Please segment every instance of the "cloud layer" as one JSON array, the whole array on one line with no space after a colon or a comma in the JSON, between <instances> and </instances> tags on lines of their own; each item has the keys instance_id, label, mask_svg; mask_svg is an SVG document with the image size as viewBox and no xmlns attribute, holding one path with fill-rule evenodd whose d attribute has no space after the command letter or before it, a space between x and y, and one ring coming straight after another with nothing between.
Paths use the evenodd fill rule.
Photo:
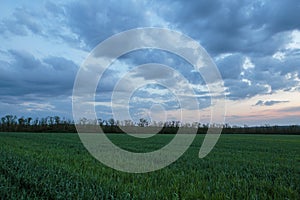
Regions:
<instances>
[{"instance_id":1,"label":"cloud layer","mask_svg":"<svg viewBox=\"0 0 300 200\"><path fill-rule=\"evenodd\" d=\"M223 1L215 1L193 0L188 2L171 0L163 1L100 1L88 0L84 1L43 2L25 4L21 2L8 6L8 10L1 12L0 17L0 41L2 45L0 49L0 103L2 114L8 114L17 104L20 112L34 114L34 109L49 113L49 110L62 112L68 103L68 109L65 113L70 112L70 99L77 71L84 58L95 46L114 34L133 28L153 26L167 28L181 32L200 42L212 57L217 65L223 79L228 99L237 102L262 95L272 95L283 91L300 92L300 4L299 0L273 1L269 0ZM209 99L204 81L198 73L182 59L167 52L150 50L143 50L130 53L122 56L106 71L99 84L98 91L103 95L99 97L98 101L109 102L115 84L128 70L132 70L134 66L152 62L169 65L188 79L197 94L202 97L198 99L205 107L209 106ZM131 78L157 79L162 79L166 81L172 81L174 76L163 71L147 70L136 74ZM258 106L274 106L278 104L289 103L289 101L266 100L262 99L251 104ZM151 98L151 93L144 92L144 97L137 93L137 97ZM136 38L128 38L128 44L136 42ZM172 108L172 102L165 106ZM109 111L109 107L105 107L105 111ZM162 42L168 42L162 38Z\"/></svg>"}]
</instances>

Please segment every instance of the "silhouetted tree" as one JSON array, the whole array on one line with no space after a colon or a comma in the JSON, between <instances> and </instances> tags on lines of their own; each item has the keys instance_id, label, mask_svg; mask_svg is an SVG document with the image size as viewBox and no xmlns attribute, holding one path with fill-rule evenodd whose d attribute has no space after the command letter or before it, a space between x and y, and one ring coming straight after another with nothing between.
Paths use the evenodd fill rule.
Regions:
<instances>
[{"instance_id":1,"label":"silhouetted tree","mask_svg":"<svg viewBox=\"0 0 300 200\"><path fill-rule=\"evenodd\" d=\"M149 123L148 123L147 119L141 118L140 117L139 124L137 124L141 127L145 127L148 126Z\"/></svg>"},{"instance_id":2,"label":"silhouetted tree","mask_svg":"<svg viewBox=\"0 0 300 200\"><path fill-rule=\"evenodd\" d=\"M108 122L110 126L114 126L115 124L115 120L112 118L111 117L108 121Z\"/></svg>"}]
</instances>

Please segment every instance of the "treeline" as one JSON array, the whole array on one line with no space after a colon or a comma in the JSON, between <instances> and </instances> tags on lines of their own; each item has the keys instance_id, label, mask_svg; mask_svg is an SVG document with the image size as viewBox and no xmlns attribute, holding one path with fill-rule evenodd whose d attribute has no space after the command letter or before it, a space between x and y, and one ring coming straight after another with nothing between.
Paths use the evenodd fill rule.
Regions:
<instances>
[{"instance_id":1,"label":"treeline","mask_svg":"<svg viewBox=\"0 0 300 200\"><path fill-rule=\"evenodd\" d=\"M85 118L80 119L75 125L75 121L57 116L50 116L41 118L23 117L18 117L14 115L7 115L2 117L1 116L0 127L0 132L42 132L73 133L77 133L76 127L88 131L92 132L96 130L95 127L100 126L105 133L123 133L128 131L136 133L150 133L157 132L161 134L176 134L179 128L183 128L187 132L192 129L197 129L197 134L203 134L207 133L208 128L222 128L222 134L300 134L300 125L280 126L272 126L268 125L252 127L245 126L241 127L237 126L232 126L228 124L211 124L195 122L191 123L185 123L178 121L156 122L148 122L146 119L142 118L137 123L130 120L125 120L123 121L111 119L105 120L102 119L92 120Z\"/></svg>"},{"instance_id":2,"label":"treeline","mask_svg":"<svg viewBox=\"0 0 300 200\"><path fill-rule=\"evenodd\" d=\"M0 131L3 132L76 132L76 130L74 122L70 120L56 116L52 116L40 118L24 117L18 117L14 115L7 115L2 117L1 116L0 127Z\"/></svg>"}]
</instances>

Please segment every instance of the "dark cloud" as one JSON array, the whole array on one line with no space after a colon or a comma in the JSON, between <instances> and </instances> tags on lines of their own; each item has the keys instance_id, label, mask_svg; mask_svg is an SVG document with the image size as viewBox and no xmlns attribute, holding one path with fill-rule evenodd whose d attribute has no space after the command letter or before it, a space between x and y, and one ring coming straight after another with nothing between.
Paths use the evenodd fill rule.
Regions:
<instances>
[{"instance_id":1,"label":"dark cloud","mask_svg":"<svg viewBox=\"0 0 300 200\"><path fill-rule=\"evenodd\" d=\"M153 63L161 64L169 67L183 76L192 84L205 84L203 79L201 76L189 62L183 58L170 52L158 49L144 49L140 50L136 50L128 53L118 58L120 60L127 63L130 69L144 64ZM154 70L150 68L148 69L143 68L143 72L136 75L146 78L144 80L154 79L155 77L159 78L172 78L173 74L166 73L166 70Z\"/></svg>"},{"instance_id":2,"label":"dark cloud","mask_svg":"<svg viewBox=\"0 0 300 200\"><path fill-rule=\"evenodd\" d=\"M285 58L281 60L271 57L252 57L252 61L255 67L256 68L245 70L243 78L245 78L251 81L256 83L260 83L265 85L269 85L272 92L275 92L279 90L291 90L300 86L300 80L295 77L299 75L300 65L300 57L292 54L288 53Z\"/></svg>"},{"instance_id":3,"label":"dark cloud","mask_svg":"<svg viewBox=\"0 0 300 200\"><path fill-rule=\"evenodd\" d=\"M60 71L68 70L72 71L76 71L77 69L77 65L72 61L62 57L57 57L51 56L53 57L45 58L43 61L48 64L52 66L55 70Z\"/></svg>"},{"instance_id":4,"label":"dark cloud","mask_svg":"<svg viewBox=\"0 0 300 200\"><path fill-rule=\"evenodd\" d=\"M217 64L228 88L229 96L235 99L240 99L254 96L261 93L267 93L274 92L281 89L288 90L298 85L297 81L286 78L284 75L298 70L299 56L289 57L283 62L273 58L272 55L283 47L290 39L288 30L299 29L299 22L294 18L297 12L290 14L284 10L293 4L295 9L300 4L296 1L289 1L282 3L267 1L246 1L242 2L234 1L227 2L217 1L210 2L204 1L194 1L188 4L180 1L171 1L169 2L157 2L156 5L152 4L157 10L158 15L178 29L197 39L208 49L210 54L217 55L220 53L239 52L217 61ZM140 64L146 61L164 63L167 57L164 54L146 53L146 57L140 55L135 58L127 55L127 59ZM254 73L244 70L242 66L246 56L249 57L255 66ZM85 30L93 30L100 33L102 31L88 27L86 28L75 25L79 30L83 30L81 34L85 36ZM112 27L105 26L94 19L88 18L94 20L94 24L100 23L108 33ZM86 7L86 5L80 4L76 4L71 10L77 7ZM250 85L242 80L247 78L252 84ZM277 10L278 16L270 9ZM91 16L95 16L97 12L92 12ZM240 76L243 71L246 75ZM188 76L193 80L197 78ZM112 8L116 5L111 4ZM141 21L145 22L144 17ZM283 10L279 9L283 6Z\"/></svg>"},{"instance_id":5,"label":"dark cloud","mask_svg":"<svg viewBox=\"0 0 300 200\"><path fill-rule=\"evenodd\" d=\"M6 62L2 61L0 67L2 73L0 75L0 95L7 98L16 96L19 97L17 101L21 102L27 98L35 99L39 101L41 97L46 98L54 98L57 96L70 96L73 86L74 79L76 74L77 68L76 64L69 60L62 57L51 57L44 60L38 59L28 52L12 50L8 51L13 59L11 62Z\"/></svg>"},{"instance_id":6,"label":"dark cloud","mask_svg":"<svg viewBox=\"0 0 300 200\"><path fill-rule=\"evenodd\" d=\"M225 84L227 96L229 99L236 100L253 97L254 96L258 94L269 94L270 92L268 85L266 85L258 83L253 83L251 84L247 82L239 80L229 79L225 81Z\"/></svg>"},{"instance_id":7,"label":"dark cloud","mask_svg":"<svg viewBox=\"0 0 300 200\"><path fill-rule=\"evenodd\" d=\"M238 54L234 54L226 57L223 59L218 60L216 63L219 69L223 79L237 79L239 78L243 68L242 66L244 63L245 59L243 55Z\"/></svg>"},{"instance_id":8,"label":"dark cloud","mask_svg":"<svg viewBox=\"0 0 300 200\"><path fill-rule=\"evenodd\" d=\"M138 27L149 26L150 24L148 23L146 14L147 8L146 4L142 1L98 1L88 0L86 1L81 1L73 2L69 4L65 5L66 15L67 24L74 33L75 33L91 48L95 47L98 43L111 36L119 32Z\"/></svg>"},{"instance_id":9,"label":"dark cloud","mask_svg":"<svg viewBox=\"0 0 300 200\"><path fill-rule=\"evenodd\" d=\"M213 54L225 52L237 52L267 54L273 54L286 40L283 34L279 33L300 28L299 20L300 16L299 8L300 2L296 0L280 1L215 1L211 2L194 0L187 3L183 1L171 1L160 3L157 7L158 11L163 18L171 23L180 30L197 39Z\"/></svg>"},{"instance_id":10,"label":"dark cloud","mask_svg":"<svg viewBox=\"0 0 300 200\"><path fill-rule=\"evenodd\" d=\"M14 59L14 60L12 63L13 67L16 69L32 69L40 67L42 65L41 61L37 59L31 54L25 51L10 50L9 52Z\"/></svg>"},{"instance_id":11,"label":"dark cloud","mask_svg":"<svg viewBox=\"0 0 300 200\"><path fill-rule=\"evenodd\" d=\"M179 30L194 38L198 39L211 54L217 55L218 53L233 52L267 55L271 55L279 49L288 39L288 31L300 29L300 14L299 10L300 4L299 0L273 1L262 1L258 0L252 1L218 1L193 0L188 3L184 1L103 1L86 0L88 1L73 1L65 4L60 3L46 2L40 10L47 11L46 13L31 10L24 6L16 9L11 18L3 20L7 30L16 34L24 35L28 30L36 34L50 34L58 36L63 40L71 43L83 41L90 49L94 47L100 42L112 35L118 32L138 27L150 26L155 23L151 17L156 16L167 23L171 27ZM47 18L51 21L56 21L51 25L55 27L46 26L41 22ZM70 30L69 35L56 30L59 27ZM61 26L54 26L57 22ZM47 14L52 14L52 17Z\"/></svg>"},{"instance_id":12,"label":"dark cloud","mask_svg":"<svg viewBox=\"0 0 300 200\"><path fill-rule=\"evenodd\" d=\"M262 101L264 100L260 100L254 105L257 106L272 106L276 104L285 103L290 102L288 101L284 101L274 100Z\"/></svg>"},{"instance_id":13,"label":"dark cloud","mask_svg":"<svg viewBox=\"0 0 300 200\"><path fill-rule=\"evenodd\" d=\"M118 32L140 26L147 26L149 22L143 9L141 13L141 8L147 6L146 10L155 13L173 27L200 41L210 54L215 55L222 53L233 53L233 54L217 61L217 65L225 82L229 98L234 99L241 99L254 96L261 93L265 94L279 90L288 90L300 84L295 80L286 78L285 74L299 72L299 55L290 55L283 61L273 58L272 55L283 48L286 43L290 41L289 30L300 29L298 17L300 12L296 12L300 5L298 1L290 0L282 2L264 1L208 1L196 0L188 3L181 1L173 1L149 3L123 2L112 2L108 3L91 1L81 2L74 2L65 6L67 26L85 42L91 48L104 39ZM191 83L204 84L198 74L191 73L192 69L182 66L187 64L165 52L143 51L124 55L121 59L126 59L131 63L137 65L151 62L165 64L173 67L189 79ZM254 65L254 69L244 70L243 66L246 57L250 58ZM127 42L135 42L133 38L129 38ZM242 79L250 80L251 84L247 83ZM161 76L164 74L155 72ZM54 6L53 11L57 10Z\"/></svg>"},{"instance_id":14,"label":"dark cloud","mask_svg":"<svg viewBox=\"0 0 300 200\"><path fill-rule=\"evenodd\" d=\"M260 7L254 11L252 15L254 17L251 19L255 20L260 27L265 26L266 26L266 30L270 31L271 32L279 32L296 29L299 29L300 25L300 21L298 20L300 17L300 2L297 0L275 1L270 0L266 1L262 1L262 5L258 6Z\"/></svg>"},{"instance_id":15,"label":"dark cloud","mask_svg":"<svg viewBox=\"0 0 300 200\"><path fill-rule=\"evenodd\" d=\"M265 57L261 56L253 57L252 60L253 64L255 64L256 68L261 71L268 71L274 73L280 73L280 75L286 75L286 74L295 72L299 73L300 71L300 55L298 55L298 53L299 49L297 50L288 50L281 52L285 54L284 58L281 60L277 59L273 57Z\"/></svg>"},{"instance_id":16,"label":"dark cloud","mask_svg":"<svg viewBox=\"0 0 300 200\"><path fill-rule=\"evenodd\" d=\"M120 74L117 70L111 69L106 69L104 73L102 75L100 79L98 84L97 91L101 93L106 92L110 93L114 91L114 88L116 84L119 80L120 78Z\"/></svg>"}]
</instances>

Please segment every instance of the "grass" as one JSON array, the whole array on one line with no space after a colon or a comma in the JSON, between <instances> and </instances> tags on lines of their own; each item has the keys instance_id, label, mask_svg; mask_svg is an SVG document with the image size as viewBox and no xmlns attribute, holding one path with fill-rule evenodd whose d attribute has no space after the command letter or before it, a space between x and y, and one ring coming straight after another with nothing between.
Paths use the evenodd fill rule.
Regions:
<instances>
[{"instance_id":1,"label":"grass","mask_svg":"<svg viewBox=\"0 0 300 200\"><path fill-rule=\"evenodd\" d=\"M300 136L278 135L222 135L214 149L205 159L198 159L198 154L204 135L198 135L188 151L179 159L169 166L161 170L144 174L132 174L116 171L100 163L89 154L80 141L77 134L38 133L0 133L0 199L300 199ZM171 141L174 135L160 135L147 139L139 139L133 140L130 136L113 134L108 137L116 144L126 149L137 152L143 152L157 149Z\"/></svg>"}]
</instances>

